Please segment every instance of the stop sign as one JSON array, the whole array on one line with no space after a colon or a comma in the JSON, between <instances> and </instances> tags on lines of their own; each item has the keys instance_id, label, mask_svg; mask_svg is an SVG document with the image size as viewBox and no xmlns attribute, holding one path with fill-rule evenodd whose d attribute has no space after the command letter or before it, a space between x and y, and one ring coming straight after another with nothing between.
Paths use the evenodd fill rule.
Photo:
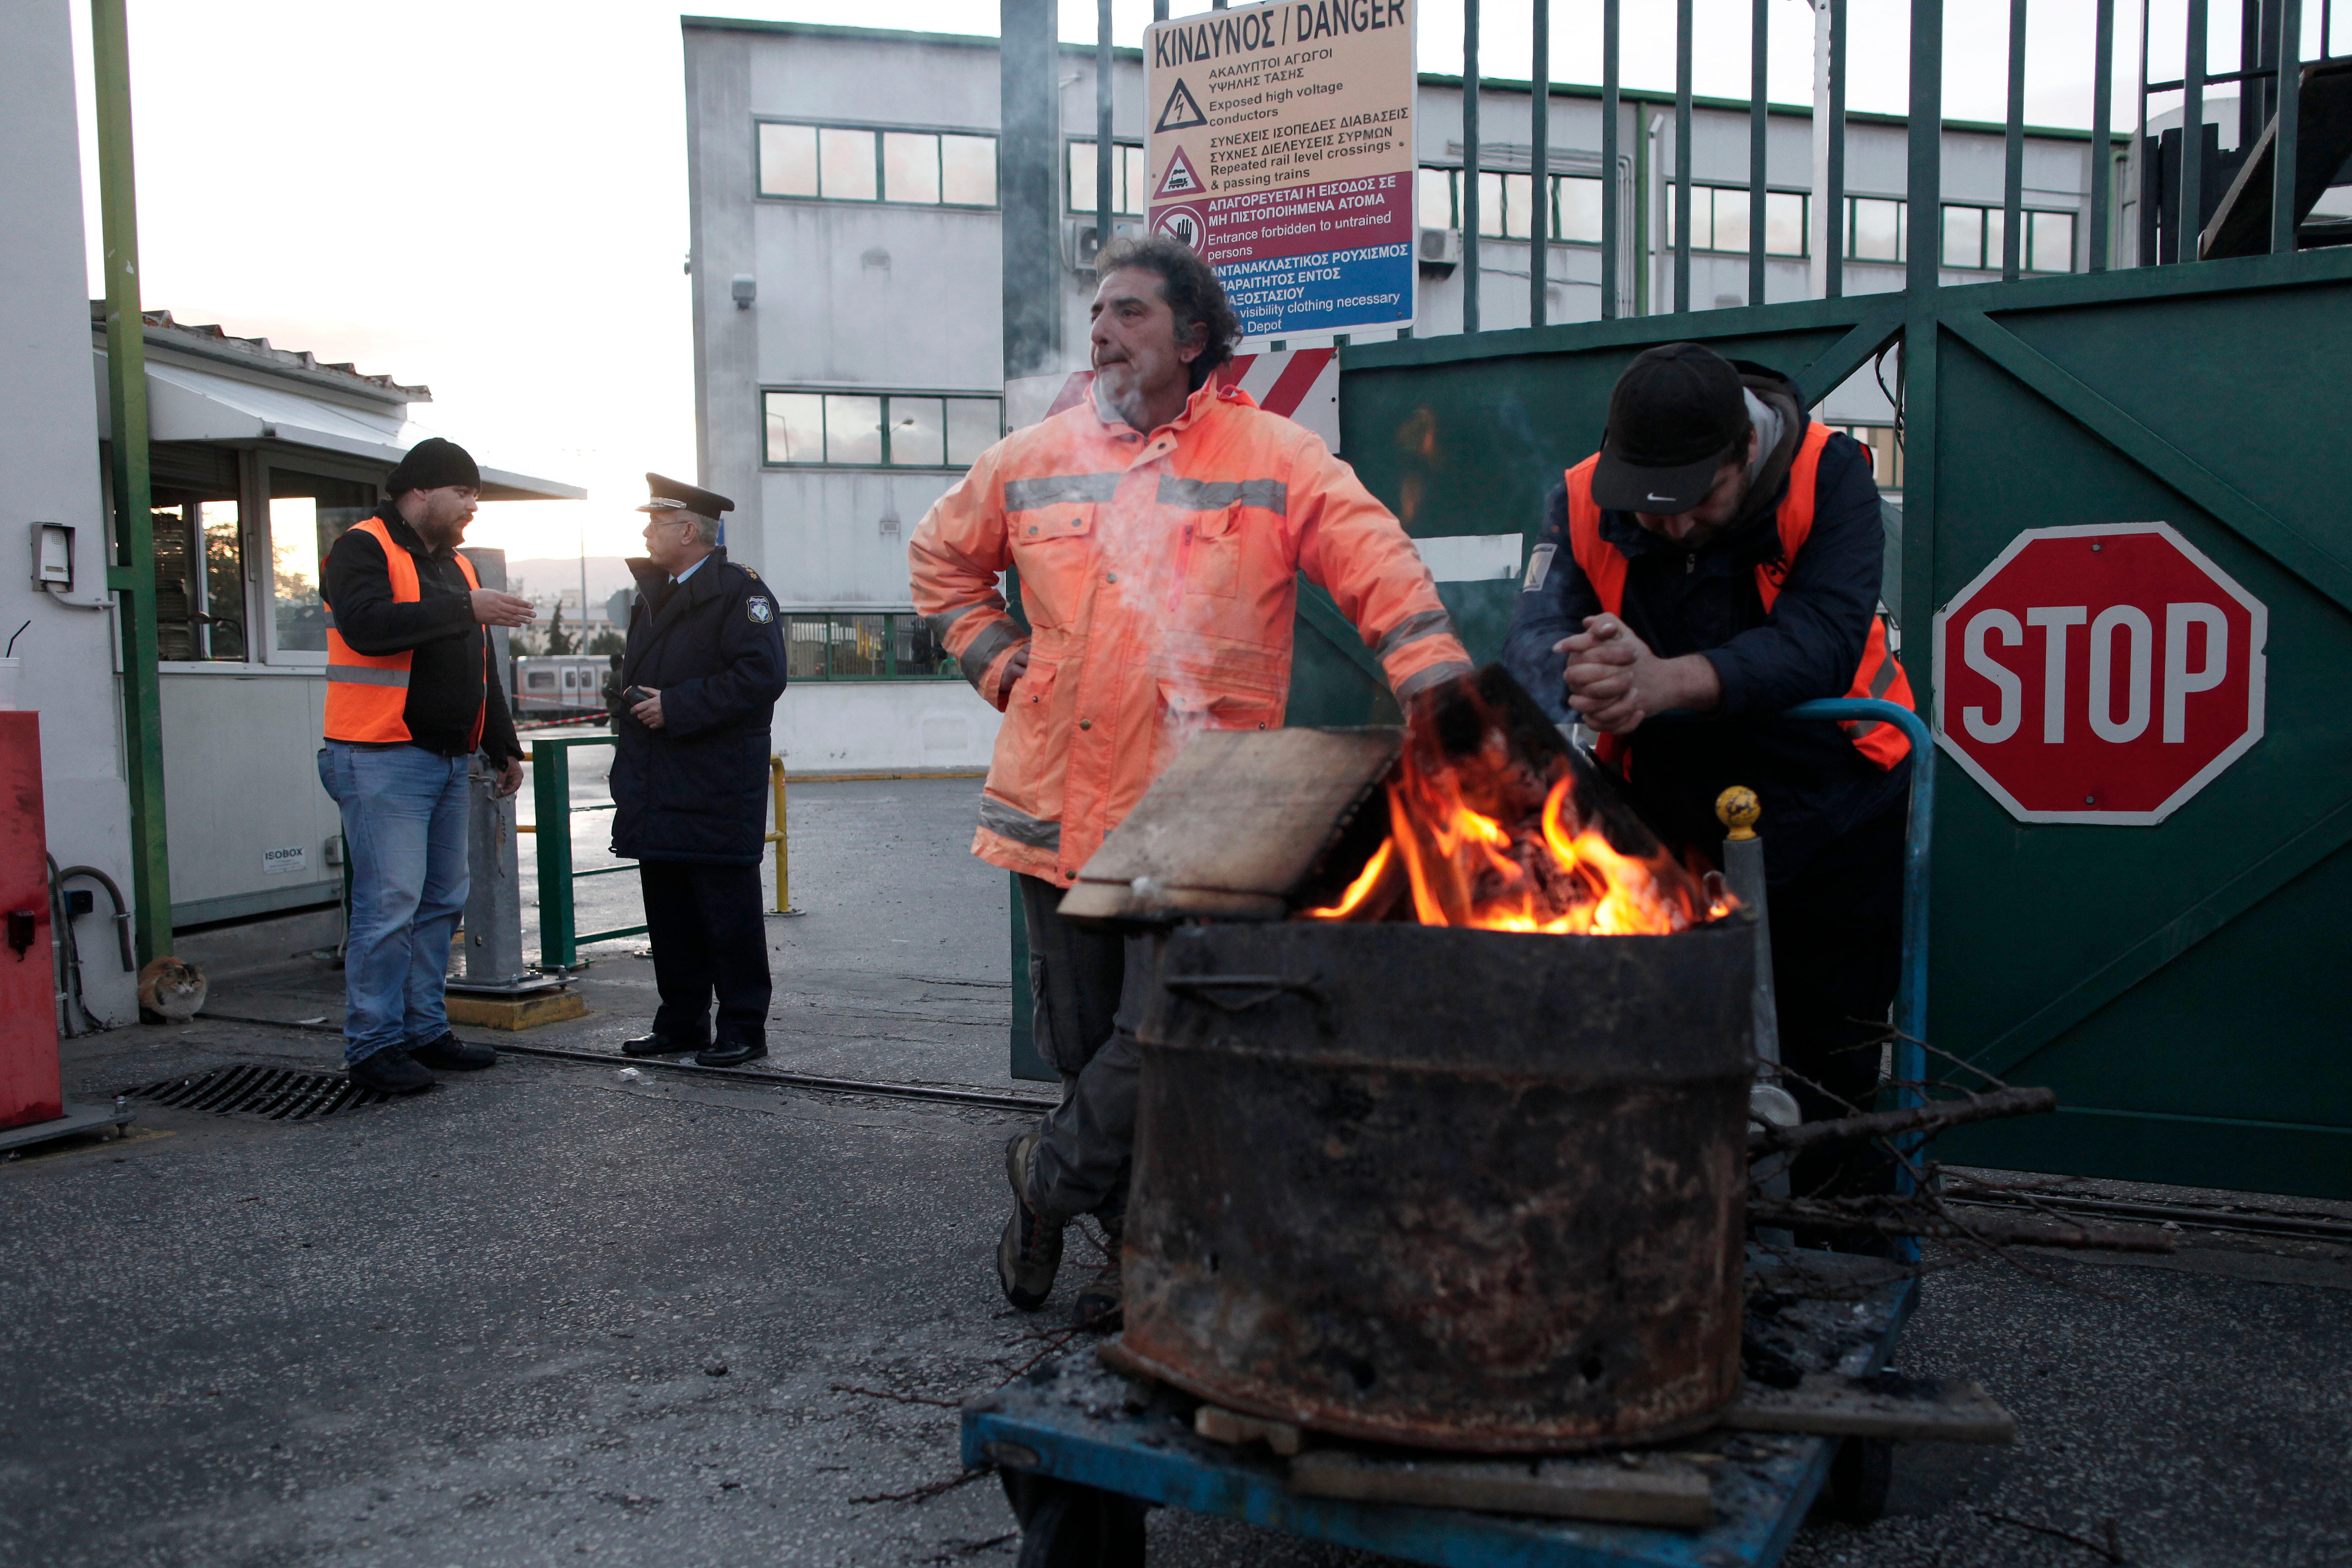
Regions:
<instances>
[{"instance_id":1,"label":"stop sign","mask_svg":"<svg viewBox=\"0 0 2352 1568\"><path fill-rule=\"evenodd\" d=\"M2161 821L2260 740L2263 731L2267 609L2168 525L2153 522L2047 528L2022 532L1935 617L1932 632L1937 725L1942 747L2016 816L2023 821L2151 825Z\"/></svg>"}]
</instances>

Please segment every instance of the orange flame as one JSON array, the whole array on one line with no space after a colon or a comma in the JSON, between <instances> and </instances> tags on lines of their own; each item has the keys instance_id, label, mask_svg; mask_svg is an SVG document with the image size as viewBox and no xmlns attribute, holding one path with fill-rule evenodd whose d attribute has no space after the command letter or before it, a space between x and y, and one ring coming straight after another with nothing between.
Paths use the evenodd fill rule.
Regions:
<instances>
[{"instance_id":1,"label":"orange flame","mask_svg":"<svg viewBox=\"0 0 2352 1568\"><path fill-rule=\"evenodd\" d=\"M1407 757L1386 786L1389 834L1339 899L1328 906L1301 911L1303 918L1339 921L1411 918L1426 924L1552 934L1665 934L1729 913L1737 902L1713 876L1702 880L1661 851L1645 856L1625 855L1612 845L1597 823L1582 822L1574 804L1575 774L1561 761L1537 809L1511 811L1512 803L1532 801L1542 782L1493 755L1426 764L1421 748L1408 748ZM1465 764L1475 794L1514 820L1475 807L1464 798Z\"/></svg>"}]
</instances>

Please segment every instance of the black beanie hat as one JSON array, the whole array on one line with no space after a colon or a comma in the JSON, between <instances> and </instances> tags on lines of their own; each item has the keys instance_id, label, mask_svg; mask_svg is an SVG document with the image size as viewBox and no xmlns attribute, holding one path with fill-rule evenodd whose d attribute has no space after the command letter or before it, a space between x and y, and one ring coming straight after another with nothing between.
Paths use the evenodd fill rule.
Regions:
<instances>
[{"instance_id":1,"label":"black beanie hat","mask_svg":"<svg viewBox=\"0 0 2352 1568\"><path fill-rule=\"evenodd\" d=\"M384 480L385 493L395 498L408 489L427 489L451 486L478 488L482 479L474 458L461 446L442 437L430 437L410 449Z\"/></svg>"}]
</instances>

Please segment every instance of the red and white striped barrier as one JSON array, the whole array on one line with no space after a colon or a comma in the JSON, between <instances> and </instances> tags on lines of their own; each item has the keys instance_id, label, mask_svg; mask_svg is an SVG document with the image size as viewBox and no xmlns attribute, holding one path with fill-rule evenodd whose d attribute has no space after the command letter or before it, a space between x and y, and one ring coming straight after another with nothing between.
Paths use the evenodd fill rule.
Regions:
<instances>
[{"instance_id":1,"label":"red and white striped barrier","mask_svg":"<svg viewBox=\"0 0 2352 1568\"><path fill-rule=\"evenodd\" d=\"M1219 381L1241 386L1263 409L1292 418L1319 435L1335 453L1339 447L1338 351L1327 346L1237 356L1219 372ZM1093 372L1078 371L1065 374L1018 379L1005 383L1007 427L1019 428L1076 406L1089 394Z\"/></svg>"}]
</instances>

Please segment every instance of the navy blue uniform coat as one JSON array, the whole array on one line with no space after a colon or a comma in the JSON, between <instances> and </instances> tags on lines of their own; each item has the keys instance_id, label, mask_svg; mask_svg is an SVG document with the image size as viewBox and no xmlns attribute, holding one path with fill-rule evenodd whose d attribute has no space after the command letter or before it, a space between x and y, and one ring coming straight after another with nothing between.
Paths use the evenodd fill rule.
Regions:
<instances>
[{"instance_id":1,"label":"navy blue uniform coat","mask_svg":"<svg viewBox=\"0 0 2352 1568\"><path fill-rule=\"evenodd\" d=\"M756 865L762 850L769 806L768 766L773 705L787 685L782 621L772 595L751 571L730 563L720 547L682 584L671 588L665 574L642 558L627 563L637 581L620 683L659 690L666 727L656 731L633 717L625 700L615 709L616 755L609 782L615 804L613 850L628 858L714 865Z\"/></svg>"}]
</instances>

